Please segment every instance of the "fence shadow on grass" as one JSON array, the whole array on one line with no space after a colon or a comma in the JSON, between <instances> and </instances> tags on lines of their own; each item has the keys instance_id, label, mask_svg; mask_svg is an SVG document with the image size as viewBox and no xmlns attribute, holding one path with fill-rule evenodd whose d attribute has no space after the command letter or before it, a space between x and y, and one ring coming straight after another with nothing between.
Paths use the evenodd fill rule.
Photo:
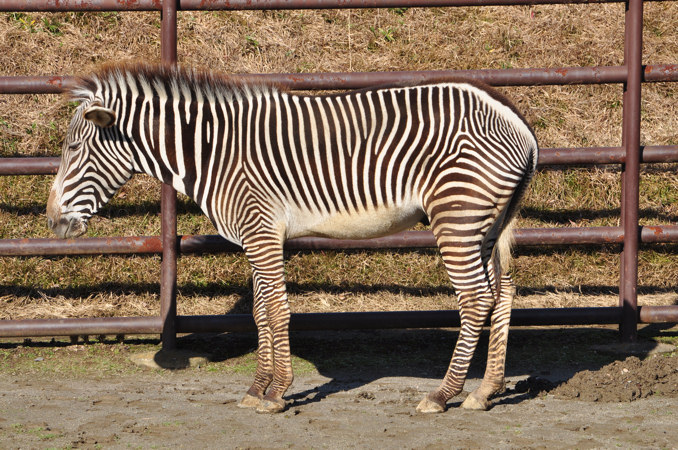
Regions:
<instances>
[{"instance_id":1,"label":"fence shadow on grass","mask_svg":"<svg viewBox=\"0 0 678 450\"><path fill-rule=\"evenodd\" d=\"M42 288L38 286L22 285L0 284L0 297L11 297L33 299L88 298L99 293L115 295L159 295L159 285L155 283L125 283L112 282L72 287L58 287ZM451 285L409 286L389 284L344 283L340 284L320 283L299 283L291 282L287 284L289 294L293 295L318 294L338 295L343 294L359 295L380 293L416 297L427 297L437 295L445 295L454 296L454 291ZM217 282L209 283L183 283L177 286L180 296L185 298L224 295L238 295L239 297L232 308L223 314L251 312L253 302L251 283L247 285L227 285ZM522 296L547 294L618 295L618 286L604 285L589 285L583 284L575 286L517 286L518 295ZM643 295L654 294L672 294L677 292L674 286L656 285L639 286L638 293ZM678 294L676 294L676 304L678 304Z\"/></svg>"},{"instance_id":2,"label":"fence shadow on grass","mask_svg":"<svg viewBox=\"0 0 678 450\"><path fill-rule=\"evenodd\" d=\"M525 207L520 210L520 218L536 220L555 226L573 226L574 222L584 220L615 219L615 222L620 216L620 208L602 209L571 209L549 210L539 208ZM668 214L662 211L658 208L641 208L639 211L639 218L641 221L645 220L657 223L674 223L678 218L676 215Z\"/></svg>"}]
</instances>

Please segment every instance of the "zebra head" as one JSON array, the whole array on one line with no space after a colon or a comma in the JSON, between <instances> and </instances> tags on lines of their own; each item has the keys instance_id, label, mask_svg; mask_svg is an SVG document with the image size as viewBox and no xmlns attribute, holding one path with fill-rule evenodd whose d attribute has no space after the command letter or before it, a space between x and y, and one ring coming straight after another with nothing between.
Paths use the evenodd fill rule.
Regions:
<instances>
[{"instance_id":1,"label":"zebra head","mask_svg":"<svg viewBox=\"0 0 678 450\"><path fill-rule=\"evenodd\" d=\"M108 202L118 189L130 179L133 173L131 158L126 150L125 139L116 124L116 111L104 106L102 101L91 98L85 100L79 105L69 126L66 138L63 144L61 162L49 196L47 207L48 226L59 238L72 238L86 233L88 219Z\"/></svg>"}]
</instances>

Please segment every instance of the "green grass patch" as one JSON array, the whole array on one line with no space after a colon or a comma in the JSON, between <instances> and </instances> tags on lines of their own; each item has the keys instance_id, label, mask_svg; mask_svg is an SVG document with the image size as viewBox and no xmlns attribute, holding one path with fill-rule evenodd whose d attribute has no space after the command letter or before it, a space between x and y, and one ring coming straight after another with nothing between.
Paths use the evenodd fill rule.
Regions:
<instances>
[{"instance_id":1,"label":"green grass patch","mask_svg":"<svg viewBox=\"0 0 678 450\"><path fill-rule=\"evenodd\" d=\"M27 339L23 341L9 340L0 343L0 373L48 376L56 376L65 377L97 373L103 376L128 375L142 370L133 364L129 359L130 355L134 353L159 349L159 344L158 340L130 339L122 343L116 343L110 340L106 342L92 342L83 344L73 345L68 340L46 339Z\"/></svg>"},{"instance_id":2,"label":"green grass patch","mask_svg":"<svg viewBox=\"0 0 678 450\"><path fill-rule=\"evenodd\" d=\"M320 332L291 332L292 365L296 376L320 375L335 378L347 375L369 379L391 376L441 377L447 369L458 334L458 330L448 329L431 330L395 330ZM19 340L5 340L0 343L0 376L28 377L127 376L143 373L154 373L151 369L140 368L129 360L134 353L155 352L161 348L156 337L125 338L121 343L110 338L95 340L93 336L88 343L70 344L69 340L43 339ZM616 355L594 351L591 346L618 342L618 331L613 327L573 327L560 329L531 327L511 329L506 369L507 376L531 374L544 375L553 370L563 370L569 368L599 368L613 361L626 358L623 354ZM252 333L233 333L214 335L187 335L178 339L178 349L211 354L211 362L199 368L182 369L176 373L236 374L251 378L256 370L256 336ZM678 331L675 326L657 325L640 326L639 334L641 339L678 345ZM488 342L488 331L482 333L471 367L470 377L479 377L483 375ZM49 430L33 430L17 423L16 432L44 433L44 440L52 439Z\"/></svg>"}]
</instances>

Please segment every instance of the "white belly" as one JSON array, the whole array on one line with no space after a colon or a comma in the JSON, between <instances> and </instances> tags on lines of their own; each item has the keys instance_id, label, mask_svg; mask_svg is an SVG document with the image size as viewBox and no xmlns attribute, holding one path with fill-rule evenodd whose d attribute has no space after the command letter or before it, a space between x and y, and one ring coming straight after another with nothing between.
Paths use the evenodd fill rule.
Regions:
<instances>
[{"instance_id":1,"label":"white belly","mask_svg":"<svg viewBox=\"0 0 678 450\"><path fill-rule=\"evenodd\" d=\"M304 211L298 211L290 215L287 227L287 238L291 238L307 236L313 236L346 239L363 239L384 236L408 229L422 220L425 216L420 206L412 204L389 207L383 206L374 210L352 213L337 213L330 215L320 216Z\"/></svg>"}]
</instances>

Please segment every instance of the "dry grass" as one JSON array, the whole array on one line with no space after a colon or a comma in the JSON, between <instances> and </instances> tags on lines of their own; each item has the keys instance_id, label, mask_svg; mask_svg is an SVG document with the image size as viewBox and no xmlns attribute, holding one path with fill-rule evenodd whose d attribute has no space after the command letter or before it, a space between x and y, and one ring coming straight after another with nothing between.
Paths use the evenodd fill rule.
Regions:
<instances>
[{"instance_id":1,"label":"dry grass","mask_svg":"<svg viewBox=\"0 0 678 450\"><path fill-rule=\"evenodd\" d=\"M221 12L183 12L179 14L179 62L229 72L298 72L455 69L620 65L623 60L623 4L598 5L317 11ZM0 258L0 318L65 317L157 314L158 257L33 258ZM452 292L438 256L432 251L413 252L290 254L287 269L293 311L446 309L455 307ZM0 14L0 75L59 74L84 74L104 62L133 59L159 60L159 14L153 13ZM615 305L618 280L618 248L521 249L514 263L518 288L517 307ZM558 86L502 88L532 122L542 147L617 145L621 143L621 85L601 86ZM525 202L520 226L597 226L618 224L620 187L618 166L540 171ZM251 306L249 269L242 255L182 256L179 265L179 313L184 314L211 314L248 311ZM73 108L58 95L0 96L0 157L24 155L57 155ZM159 234L158 182L147 177L136 177L92 223L88 236ZM52 177L1 177L0 182L0 238L49 237L43 212ZM644 168L641 184L641 220L643 224L678 223L678 177L675 163ZM678 144L677 84L662 83L643 86L642 139L644 144ZM676 303L678 284L678 260L675 246L657 246L641 251L640 282L641 302L648 304ZM644 46L645 63L678 63L678 3L646 3ZM180 198L179 232L183 234L212 234L213 228L190 201Z\"/></svg>"}]
</instances>

